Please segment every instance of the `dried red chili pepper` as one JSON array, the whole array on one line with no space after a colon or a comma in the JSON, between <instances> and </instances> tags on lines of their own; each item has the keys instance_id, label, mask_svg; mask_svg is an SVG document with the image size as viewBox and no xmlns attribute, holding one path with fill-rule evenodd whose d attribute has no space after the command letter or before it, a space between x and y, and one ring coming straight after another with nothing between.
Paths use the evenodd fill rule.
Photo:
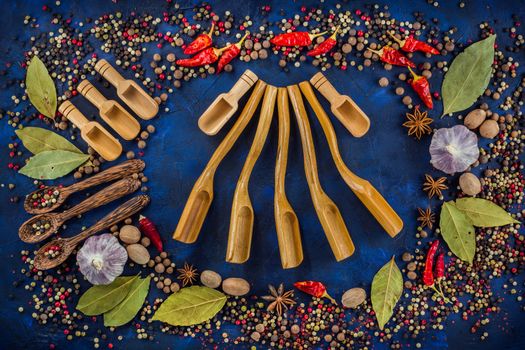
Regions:
<instances>
[{"instance_id":1,"label":"dried red chili pepper","mask_svg":"<svg viewBox=\"0 0 525 350\"><path fill-rule=\"evenodd\" d=\"M433 47L429 45L424 42L414 39L413 35L411 35L407 38L403 40L399 39L389 32L389 34L400 46L401 50L408 52L412 52L419 51L436 55L439 54L439 51Z\"/></svg>"},{"instance_id":2,"label":"dried red chili pepper","mask_svg":"<svg viewBox=\"0 0 525 350\"><path fill-rule=\"evenodd\" d=\"M163 245L162 240L158 231L152 221L145 217L141 215L139 218L139 228L142 233L147 237L148 237L153 244L159 252L163 252Z\"/></svg>"},{"instance_id":3,"label":"dried red chili pepper","mask_svg":"<svg viewBox=\"0 0 525 350\"><path fill-rule=\"evenodd\" d=\"M436 268L435 270L436 274L436 278L438 281L444 278L445 267L444 262L444 253L440 253L437 258L436 263Z\"/></svg>"},{"instance_id":4,"label":"dried red chili pepper","mask_svg":"<svg viewBox=\"0 0 525 350\"><path fill-rule=\"evenodd\" d=\"M436 253L439 246L439 240L434 240L428 252L427 253L424 272L423 275L423 281L425 285L430 286L434 286L434 279L433 270L434 258Z\"/></svg>"},{"instance_id":5,"label":"dried red chili pepper","mask_svg":"<svg viewBox=\"0 0 525 350\"><path fill-rule=\"evenodd\" d=\"M183 67L196 67L204 65L211 64L217 61L222 53L226 48L219 49L212 47L202 50L191 58L183 59L176 60L176 64Z\"/></svg>"},{"instance_id":6,"label":"dried red chili pepper","mask_svg":"<svg viewBox=\"0 0 525 350\"><path fill-rule=\"evenodd\" d=\"M389 46L385 46L378 51L368 48L368 50L372 52L377 54L383 62L394 65L410 67L414 68L415 64L402 54L400 52Z\"/></svg>"},{"instance_id":7,"label":"dried red chili pepper","mask_svg":"<svg viewBox=\"0 0 525 350\"><path fill-rule=\"evenodd\" d=\"M330 51L337 43L336 39L338 31L339 31L339 25L335 30L333 34L328 38L318 45L313 49L307 52L307 55L313 57L324 54Z\"/></svg>"},{"instance_id":8,"label":"dried red chili pepper","mask_svg":"<svg viewBox=\"0 0 525 350\"><path fill-rule=\"evenodd\" d=\"M288 33L280 34L271 39L270 41L273 45L280 46L307 46L311 44L313 39L319 36L326 34L326 30L325 32L315 34L311 34L308 32L292 32Z\"/></svg>"},{"instance_id":9,"label":"dried red chili pepper","mask_svg":"<svg viewBox=\"0 0 525 350\"><path fill-rule=\"evenodd\" d=\"M327 293L327 290L323 283L315 281L303 281L294 283L294 287L301 291L318 298L322 298L324 297L329 299L332 303L337 304L335 300Z\"/></svg>"},{"instance_id":10,"label":"dried red chili pepper","mask_svg":"<svg viewBox=\"0 0 525 350\"><path fill-rule=\"evenodd\" d=\"M414 73L410 67L408 67L413 77L414 78L408 81L412 88L418 95L423 102L429 109L433 109L433 103L432 96L430 90L430 86L428 81L425 76L420 76Z\"/></svg>"},{"instance_id":11,"label":"dried red chili pepper","mask_svg":"<svg viewBox=\"0 0 525 350\"><path fill-rule=\"evenodd\" d=\"M212 45L212 37L215 24L214 21L210 30L208 33L204 33L197 36L197 38L190 43L186 47L183 51L184 54L188 55L192 55L209 47Z\"/></svg>"},{"instance_id":12,"label":"dried red chili pepper","mask_svg":"<svg viewBox=\"0 0 525 350\"><path fill-rule=\"evenodd\" d=\"M251 32L247 32L237 43L229 45L226 49L222 54L219 60L217 68L217 74L221 72L226 65L228 64L235 58L240 54L243 43L246 38L250 33Z\"/></svg>"}]
</instances>

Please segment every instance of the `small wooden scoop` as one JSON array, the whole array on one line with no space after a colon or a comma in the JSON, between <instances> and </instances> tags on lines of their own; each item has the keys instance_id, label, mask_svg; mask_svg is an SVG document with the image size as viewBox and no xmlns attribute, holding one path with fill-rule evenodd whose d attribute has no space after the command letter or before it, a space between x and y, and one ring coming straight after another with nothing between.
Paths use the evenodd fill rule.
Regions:
<instances>
[{"instance_id":1,"label":"small wooden scoop","mask_svg":"<svg viewBox=\"0 0 525 350\"><path fill-rule=\"evenodd\" d=\"M112 161L119 157L122 151L122 147L119 141L115 138L104 128L97 122L88 120L70 101L65 101L60 105L59 110L63 115L80 129L82 138L101 156L108 161Z\"/></svg>"},{"instance_id":2,"label":"small wooden scoop","mask_svg":"<svg viewBox=\"0 0 525 350\"><path fill-rule=\"evenodd\" d=\"M268 85L266 90L261 109L259 121L253 142L238 180L233 200L226 257L226 262L237 263L244 263L249 259L253 232L254 217L254 213L250 198L248 189L250 177L254 166L263 149L270 127L274 110L277 91L276 87Z\"/></svg>"},{"instance_id":3,"label":"small wooden scoop","mask_svg":"<svg viewBox=\"0 0 525 350\"><path fill-rule=\"evenodd\" d=\"M88 80L84 80L78 85L77 90L93 104L99 109L99 113L102 119L125 140L131 140L135 138L140 131L140 125L136 119L116 101L106 99Z\"/></svg>"},{"instance_id":4,"label":"small wooden scoop","mask_svg":"<svg viewBox=\"0 0 525 350\"><path fill-rule=\"evenodd\" d=\"M380 193L374 188L370 182L359 177L350 171L344 162L340 154L338 146L335 132L329 118L316 97L311 85L307 82L301 82L299 85L302 91L316 115L323 129L328 142L331 153L337 168L343 179L354 193L367 208L387 232L392 237L396 236L401 230L403 226L403 222L397 214Z\"/></svg>"},{"instance_id":5,"label":"small wooden scoop","mask_svg":"<svg viewBox=\"0 0 525 350\"><path fill-rule=\"evenodd\" d=\"M275 176L275 186L274 209L276 228L281 260L283 269L293 268L299 266L303 260L303 252L299 224L298 219L292 207L287 198L285 191L285 181L288 155L290 126L290 118L288 94L286 88L278 88L277 102L279 127L278 142L278 149L276 161Z\"/></svg>"},{"instance_id":6,"label":"small wooden scoop","mask_svg":"<svg viewBox=\"0 0 525 350\"><path fill-rule=\"evenodd\" d=\"M263 95L266 85L263 81L259 80L256 85L248 101L235 124L217 148L200 176L195 183L187 201L178 224L172 238L185 243L194 243L198 237L213 198L213 183L216 170L222 160L230 150L249 122L256 110Z\"/></svg>"},{"instance_id":7,"label":"small wooden scoop","mask_svg":"<svg viewBox=\"0 0 525 350\"><path fill-rule=\"evenodd\" d=\"M147 206L150 200L147 195L140 195L129 200L100 220L95 224L81 233L71 238L58 238L54 239L43 246L37 251L33 264L36 269L41 270L45 270L53 268L63 263L71 254L80 242L95 234L116 224L137 213ZM59 251L59 255L53 258L44 254L51 247L58 247Z\"/></svg>"},{"instance_id":8,"label":"small wooden scoop","mask_svg":"<svg viewBox=\"0 0 525 350\"><path fill-rule=\"evenodd\" d=\"M352 135L356 137L360 137L367 133L370 126L370 121L367 116L349 96L339 94L333 86L321 72L319 72L310 79L311 84L331 103L331 111Z\"/></svg>"},{"instance_id":9,"label":"small wooden scoop","mask_svg":"<svg viewBox=\"0 0 525 350\"><path fill-rule=\"evenodd\" d=\"M335 257L338 262L350 256L354 253L355 248L343 219L337 206L324 192L321 186L318 175L314 144L310 126L299 88L296 84L287 87L290 98L296 117L300 133L303 150L305 173L313 203L317 214Z\"/></svg>"},{"instance_id":10,"label":"small wooden scoop","mask_svg":"<svg viewBox=\"0 0 525 350\"><path fill-rule=\"evenodd\" d=\"M241 76L229 92L220 94L201 116L198 122L199 128L208 135L216 135L237 110L238 108L238 102L247 91L257 82L258 78L253 72L247 69Z\"/></svg>"},{"instance_id":11,"label":"small wooden scoop","mask_svg":"<svg viewBox=\"0 0 525 350\"><path fill-rule=\"evenodd\" d=\"M105 60L101 59L95 64L95 70L100 74L117 89L117 94L122 101L136 113L141 118L147 120L151 119L158 113L159 107L156 101L143 90L135 81L126 79Z\"/></svg>"},{"instance_id":12,"label":"small wooden scoop","mask_svg":"<svg viewBox=\"0 0 525 350\"><path fill-rule=\"evenodd\" d=\"M135 191L140 187L141 182L130 177L127 177L115 183L87 198L77 205L60 213L45 213L34 216L22 224L19 230L19 236L21 240L27 243L37 243L49 237L61 227L65 222L74 217L82 214L96 208L104 205ZM41 232L36 233L32 225L39 222L50 224L45 232Z\"/></svg>"},{"instance_id":13,"label":"small wooden scoop","mask_svg":"<svg viewBox=\"0 0 525 350\"><path fill-rule=\"evenodd\" d=\"M89 188L95 186L131 175L140 172L145 168L145 163L141 160L136 159L132 160L129 160L105 170L82 181L78 182L66 187L52 186L41 188L27 195L24 202L24 209L31 214L40 214L53 211L62 205L67 198L72 194ZM49 206L43 207L34 206L34 196L35 194L37 199L39 193L47 193L51 191L52 192L58 191L58 196L55 202Z\"/></svg>"}]
</instances>

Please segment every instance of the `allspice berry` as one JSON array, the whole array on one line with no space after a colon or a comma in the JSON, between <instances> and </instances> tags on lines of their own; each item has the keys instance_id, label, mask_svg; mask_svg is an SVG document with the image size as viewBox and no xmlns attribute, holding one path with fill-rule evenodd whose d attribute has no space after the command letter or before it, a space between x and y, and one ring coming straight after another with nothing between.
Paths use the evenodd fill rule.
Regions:
<instances>
[{"instance_id":1,"label":"allspice berry","mask_svg":"<svg viewBox=\"0 0 525 350\"><path fill-rule=\"evenodd\" d=\"M481 185L480 181L477 176L469 172L465 172L460 176L459 180L459 184L462 191L467 195L472 196L476 195L481 192Z\"/></svg>"},{"instance_id":2,"label":"allspice berry","mask_svg":"<svg viewBox=\"0 0 525 350\"><path fill-rule=\"evenodd\" d=\"M497 136L499 132L499 127L498 123L494 120L489 119L491 120L485 120L481 125L479 131L481 136L485 138L493 138Z\"/></svg>"},{"instance_id":3,"label":"allspice berry","mask_svg":"<svg viewBox=\"0 0 525 350\"><path fill-rule=\"evenodd\" d=\"M464 120L464 125L468 128L472 130L477 128L485 121L487 114L485 110L481 109L475 109L468 113Z\"/></svg>"}]
</instances>

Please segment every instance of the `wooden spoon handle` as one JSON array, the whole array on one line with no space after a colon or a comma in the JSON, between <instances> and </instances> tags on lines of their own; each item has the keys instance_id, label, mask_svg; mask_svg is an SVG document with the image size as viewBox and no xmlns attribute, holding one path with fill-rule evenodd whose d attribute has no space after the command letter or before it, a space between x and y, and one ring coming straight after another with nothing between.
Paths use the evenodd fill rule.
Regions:
<instances>
[{"instance_id":1,"label":"wooden spoon handle","mask_svg":"<svg viewBox=\"0 0 525 350\"><path fill-rule=\"evenodd\" d=\"M87 125L89 121L79 109L69 101L64 101L58 108L59 112L74 124L81 131L83 127Z\"/></svg>"},{"instance_id":2,"label":"wooden spoon handle","mask_svg":"<svg viewBox=\"0 0 525 350\"><path fill-rule=\"evenodd\" d=\"M241 75L241 76L228 93L236 102L256 83L258 79L257 75L248 69Z\"/></svg>"},{"instance_id":3,"label":"wooden spoon handle","mask_svg":"<svg viewBox=\"0 0 525 350\"><path fill-rule=\"evenodd\" d=\"M95 70L100 74L109 82L115 87L117 87L120 82L125 80L125 78L114 68L112 66L108 61L104 59L100 59L96 64L95 66Z\"/></svg>"},{"instance_id":4,"label":"wooden spoon handle","mask_svg":"<svg viewBox=\"0 0 525 350\"><path fill-rule=\"evenodd\" d=\"M100 109L103 103L107 100L101 92L97 89L87 80L83 80L77 87L77 91L81 94L96 107Z\"/></svg>"},{"instance_id":5,"label":"wooden spoon handle","mask_svg":"<svg viewBox=\"0 0 525 350\"><path fill-rule=\"evenodd\" d=\"M311 84L332 104L336 102L337 98L341 96L335 88L321 72L316 73L310 80Z\"/></svg>"}]
</instances>

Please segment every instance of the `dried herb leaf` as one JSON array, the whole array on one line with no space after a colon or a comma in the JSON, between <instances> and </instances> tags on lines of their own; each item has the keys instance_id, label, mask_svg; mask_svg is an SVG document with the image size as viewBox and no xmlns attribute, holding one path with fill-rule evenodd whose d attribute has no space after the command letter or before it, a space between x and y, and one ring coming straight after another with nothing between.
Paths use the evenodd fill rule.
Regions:
<instances>
[{"instance_id":1,"label":"dried herb leaf","mask_svg":"<svg viewBox=\"0 0 525 350\"><path fill-rule=\"evenodd\" d=\"M83 153L79 149L66 139L56 133L46 129L35 127L27 127L15 131L16 135L20 138L26 148L34 154L37 154L44 151L59 150L64 150L79 153Z\"/></svg>"},{"instance_id":2,"label":"dried herb leaf","mask_svg":"<svg viewBox=\"0 0 525 350\"><path fill-rule=\"evenodd\" d=\"M135 279L127 296L114 308L104 314L104 324L107 328L111 326L115 327L123 325L131 321L139 311L142 306L148 293L151 279L150 275L143 279Z\"/></svg>"},{"instance_id":3,"label":"dried herb leaf","mask_svg":"<svg viewBox=\"0 0 525 350\"><path fill-rule=\"evenodd\" d=\"M77 305L77 309L86 315L91 316L102 314L114 308L128 295L135 281L138 280L138 275L136 276L132 276L118 277L111 283L107 285L96 285L87 290L81 297Z\"/></svg>"},{"instance_id":4,"label":"dried herb leaf","mask_svg":"<svg viewBox=\"0 0 525 350\"><path fill-rule=\"evenodd\" d=\"M73 152L61 150L54 150L52 151L47 151L41 152L31 157L29 161L19 172L22 174L35 179L41 179L46 180L55 179L66 175L81 165L89 159L89 155Z\"/></svg>"},{"instance_id":5,"label":"dried herb leaf","mask_svg":"<svg viewBox=\"0 0 525 350\"><path fill-rule=\"evenodd\" d=\"M152 320L158 320L176 326L188 326L202 323L210 319L218 313L223 307L227 299L226 295L219 291L207 287L195 286L183 288L177 293L173 294L162 304L154 315Z\"/></svg>"},{"instance_id":6,"label":"dried herb leaf","mask_svg":"<svg viewBox=\"0 0 525 350\"><path fill-rule=\"evenodd\" d=\"M491 227L502 226L514 223L518 223L520 222L514 219L503 209L489 200L478 198L461 198L456 200L456 207L464 213L470 220L473 225L479 227Z\"/></svg>"},{"instance_id":7,"label":"dried herb leaf","mask_svg":"<svg viewBox=\"0 0 525 350\"><path fill-rule=\"evenodd\" d=\"M467 216L457 208L453 201L443 203L441 211L440 224L441 234L452 252L458 257L464 261L472 263L475 253L476 248L475 233L474 227Z\"/></svg>"},{"instance_id":8,"label":"dried herb leaf","mask_svg":"<svg viewBox=\"0 0 525 350\"><path fill-rule=\"evenodd\" d=\"M401 272L395 262L395 257L391 257L393 258L379 270L374 277L371 288L371 298L372 306L375 312L378 323L380 329L382 329L392 315L395 306L401 296L403 288L403 278Z\"/></svg>"},{"instance_id":9,"label":"dried herb leaf","mask_svg":"<svg viewBox=\"0 0 525 350\"><path fill-rule=\"evenodd\" d=\"M454 112L461 111L470 107L485 90L490 80L494 55L494 46L496 35L491 35L485 39L472 44L457 56L456 56L445 75L442 87L443 106L443 116Z\"/></svg>"},{"instance_id":10,"label":"dried herb leaf","mask_svg":"<svg viewBox=\"0 0 525 350\"><path fill-rule=\"evenodd\" d=\"M34 56L31 61L27 69L26 80L26 87L28 96L31 102L38 111L49 118L54 119L57 107L57 98L55 85L46 68L42 61L36 56Z\"/></svg>"}]
</instances>

